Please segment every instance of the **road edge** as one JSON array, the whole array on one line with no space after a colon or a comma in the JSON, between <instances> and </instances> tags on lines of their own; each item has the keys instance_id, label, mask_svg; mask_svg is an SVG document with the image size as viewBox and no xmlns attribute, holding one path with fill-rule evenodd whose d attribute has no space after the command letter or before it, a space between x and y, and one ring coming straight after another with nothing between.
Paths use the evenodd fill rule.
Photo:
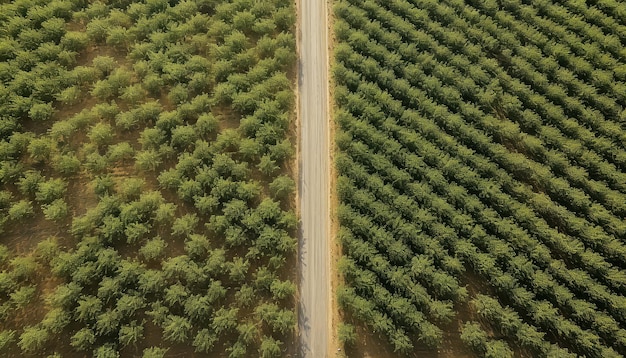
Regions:
<instances>
[{"instance_id":1,"label":"road edge","mask_svg":"<svg viewBox=\"0 0 626 358\"><path fill-rule=\"evenodd\" d=\"M337 234L339 227L337 216L338 198L336 192L336 186L337 176L335 164L336 144L335 137L336 129L334 117L335 104L334 99L334 78L332 74L332 70L334 63L334 47L335 43L334 24L333 0L326 0L327 50L327 60L328 78L326 90L328 98L327 111L328 125L329 175L329 189L330 195L328 201L330 218L329 219L329 237L328 244L330 252L329 269L330 286L329 291L329 310L328 314L329 330L329 357L344 357L342 344L339 342L337 332L338 325L341 321L341 317L336 294L338 285L342 282L342 278L337 269L336 264L342 255L342 250L337 238Z\"/></svg>"},{"instance_id":2,"label":"road edge","mask_svg":"<svg viewBox=\"0 0 626 358\"><path fill-rule=\"evenodd\" d=\"M296 356L298 356L301 349L300 330L300 304L301 300L300 291L300 287L302 271L299 263L300 257L300 244L302 228L300 198L300 193L301 155L301 129L300 86L300 59L301 37L301 14L300 1L293 0L294 7L296 12L295 32L296 60L294 65L295 69L294 89L295 111L295 119L293 123L296 141L295 146L295 153L293 161L293 178L296 183L296 188L294 197L295 203L294 208L298 223L296 228L298 244L296 247L296 271L297 289L295 295L295 309L296 317L295 336L298 341L297 343Z\"/></svg>"}]
</instances>

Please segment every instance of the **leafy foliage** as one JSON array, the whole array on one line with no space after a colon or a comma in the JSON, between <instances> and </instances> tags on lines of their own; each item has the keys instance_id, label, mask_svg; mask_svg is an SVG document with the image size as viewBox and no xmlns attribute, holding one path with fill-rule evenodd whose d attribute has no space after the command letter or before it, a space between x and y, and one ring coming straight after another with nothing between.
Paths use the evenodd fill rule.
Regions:
<instances>
[{"instance_id":1,"label":"leafy foliage","mask_svg":"<svg viewBox=\"0 0 626 358\"><path fill-rule=\"evenodd\" d=\"M294 115L293 72L295 61L294 4L283 1L77 1L17 0L0 4L0 96L4 102L0 112L0 235L6 235L6 252L0 251L0 355L25 355L76 354L103 357L134 356L163 357L171 346L189 356L192 351L237 357L259 354L270 356L289 354L296 348L283 342L295 341L295 275L284 265L294 259L296 217L293 211L294 181L284 169L294 152L289 130ZM263 287L257 287L255 270L263 271ZM156 339L164 341L162 347L145 347ZM256 307L271 307L255 316Z\"/></svg>"}]
</instances>

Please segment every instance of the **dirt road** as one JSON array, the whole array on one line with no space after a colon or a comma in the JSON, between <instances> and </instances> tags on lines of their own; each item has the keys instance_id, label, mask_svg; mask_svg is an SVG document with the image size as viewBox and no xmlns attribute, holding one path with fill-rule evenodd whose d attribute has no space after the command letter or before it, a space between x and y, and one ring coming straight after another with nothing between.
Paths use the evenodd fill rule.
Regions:
<instances>
[{"instance_id":1,"label":"dirt road","mask_svg":"<svg viewBox=\"0 0 626 358\"><path fill-rule=\"evenodd\" d=\"M300 28L299 47L299 83L300 145L299 192L301 220L300 244L299 248L300 282L299 330L300 334L301 357L322 358L328 356L330 303L329 248L330 221L329 206L330 199L329 178L330 163L329 146L328 103L328 52L327 29L327 7L326 0L298 0Z\"/></svg>"}]
</instances>

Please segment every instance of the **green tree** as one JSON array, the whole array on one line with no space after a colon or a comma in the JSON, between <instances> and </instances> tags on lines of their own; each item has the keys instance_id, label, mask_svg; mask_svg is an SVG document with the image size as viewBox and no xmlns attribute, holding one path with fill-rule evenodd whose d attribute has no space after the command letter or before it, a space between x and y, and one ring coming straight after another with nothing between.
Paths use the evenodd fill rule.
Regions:
<instances>
[{"instance_id":1,"label":"green tree","mask_svg":"<svg viewBox=\"0 0 626 358\"><path fill-rule=\"evenodd\" d=\"M173 307L176 305L183 305L189 295L189 292L186 287L178 283L172 285L165 289L164 301L171 307Z\"/></svg>"},{"instance_id":2,"label":"green tree","mask_svg":"<svg viewBox=\"0 0 626 358\"><path fill-rule=\"evenodd\" d=\"M89 322L94 321L101 312L103 308L103 304L101 300L94 296L87 296L78 300L78 305L76 308L76 318L81 321L85 322Z\"/></svg>"},{"instance_id":3,"label":"green tree","mask_svg":"<svg viewBox=\"0 0 626 358\"><path fill-rule=\"evenodd\" d=\"M514 356L513 352L510 348L506 342L499 340L495 340L488 342L486 347L485 358L511 358Z\"/></svg>"},{"instance_id":4,"label":"green tree","mask_svg":"<svg viewBox=\"0 0 626 358\"><path fill-rule=\"evenodd\" d=\"M24 195L34 195L43 179L43 177L39 171L33 170L29 170L24 173L22 178L18 179L17 185L20 192Z\"/></svg>"},{"instance_id":5,"label":"green tree","mask_svg":"<svg viewBox=\"0 0 626 358\"><path fill-rule=\"evenodd\" d=\"M196 322L201 322L206 321L210 318L210 314L213 308L212 307L211 302L207 296L199 295L192 295L184 302L184 311L186 316L189 317Z\"/></svg>"},{"instance_id":6,"label":"green tree","mask_svg":"<svg viewBox=\"0 0 626 358\"><path fill-rule=\"evenodd\" d=\"M260 160L259 165L258 163L258 168L261 172L262 173L267 176L272 176L279 168L275 160L274 160L268 155L263 155Z\"/></svg>"},{"instance_id":7,"label":"green tree","mask_svg":"<svg viewBox=\"0 0 626 358\"><path fill-rule=\"evenodd\" d=\"M149 240L140 248L139 252L142 257L147 260L151 261L160 259L164 257L166 248L167 248L167 243L160 237L158 236Z\"/></svg>"},{"instance_id":8,"label":"green tree","mask_svg":"<svg viewBox=\"0 0 626 358\"><path fill-rule=\"evenodd\" d=\"M26 306L35 296L36 291L36 287L31 285L23 286L20 287L9 295L10 301L14 306L18 308L22 308Z\"/></svg>"},{"instance_id":9,"label":"green tree","mask_svg":"<svg viewBox=\"0 0 626 358\"><path fill-rule=\"evenodd\" d=\"M75 132L77 128L75 123L70 120L58 120L60 121L55 121L49 131L49 136L54 140L60 143L65 143Z\"/></svg>"},{"instance_id":10,"label":"green tree","mask_svg":"<svg viewBox=\"0 0 626 358\"><path fill-rule=\"evenodd\" d=\"M6 329L8 330L4 330L0 331L0 351L6 351L10 345L14 343L16 338L16 333L14 330Z\"/></svg>"},{"instance_id":11,"label":"green tree","mask_svg":"<svg viewBox=\"0 0 626 358\"><path fill-rule=\"evenodd\" d=\"M45 218L52 221L59 221L64 219L67 215L69 211L67 203L62 199L57 199L49 204L44 204L42 207Z\"/></svg>"},{"instance_id":12,"label":"green tree","mask_svg":"<svg viewBox=\"0 0 626 358\"><path fill-rule=\"evenodd\" d=\"M187 318L175 315L170 315L167 319L163 328L163 334L165 339L173 343L183 343L188 339L191 332L192 326Z\"/></svg>"},{"instance_id":13,"label":"green tree","mask_svg":"<svg viewBox=\"0 0 626 358\"><path fill-rule=\"evenodd\" d=\"M72 51L79 52L86 48L89 43L89 39L88 35L84 32L80 31L67 31L63 37L60 42L61 47L68 50Z\"/></svg>"},{"instance_id":14,"label":"green tree","mask_svg":"<svg viewBox=\"0 0 626 358\"><path fill-rule=\"evenodd\" d=\"M50 332L56 334L60 333L72 320L71 313L61 308L54 308L47 312L44 318L41 323L44 328Z\"/></svg>"},{"instance_id":15,"label":"green tree","mask_svg":"<svg viewBox=\"0 0 626 358\"><path fill-rule=\"evenodd\" d=\"M109 56L96 56L92 61L92 66L100 72L102 76L108 76L118 65L114 58Z\"/></svg>"},{"instance_id":16,"label":"green tree","mask_svg":"<svg viewBox=\"0 0 626 358\"><path fill-rule=\"evenodd\" d=\"M77 173L80 169L81 161L77 158L75 154L71 153L66 153L68 154L57 155L53 157L52 161L52 165L55 170L62 175L69 176Z\"/></svg>"},{"instance_id":17,"label":"green tree","mask_svg":"<svg viewBox=\"0 0 626 358\"><path fill-rule=\"evenodd\" d=\"M228 264L229 272L229 276L232 280L236 282L240 282L244 281L247 276L248 278L248 272L250 265L249 261L244 259L240 257L234 257L232 262Z\"/></svg>"},{"instance_id":18,"label":"green tree","mask_svg":"<svg viewBox=\"0 0 626 358\"><path fill-rule=\"evenodd\" d=\"M164 348L156 347L148 347L150 348L145 348L143 351L142 358L163 358L166 356L168 349Z\"/></svg>"},{"instance_id":19,"label":"green tree","mask_svg":"<svg viewBox=\"0 0 626 358\"><path fill-rule=\"evenodd\" d=\"M186 214L180 217L175 220L172 226L172 235L177 236L190 236L193 232L199 221L197 215L192 213L193 214Z\"/></svg>"},{"instance_id":20,"label":"green tree","mask_svg":"<svg viewBox=\"0 0 626 358\"><path fill-rule=\"evenodd\" d=\"M183 126L178 126L172 130L172 136L171 143L175 148L184 149L191 147L195 142L198 138L198 134L196 128L191 125L185 125Z\"/></svg>"},{"instance_id":21,"label":"green tree","mask_svg":"<svg viewBox=\"0 0 626 358\"><path fill-rule=\"evenodd\" d=\"M90 172L95 173L102 173L107 169L109 165L109 161L106 156L101 155L96 152L88 154L86 157L84 165Z\"/></svg>"},{"instance_id":22,"label":"green tree","mask_svg":"<svg viewBox=\"0 0 626 358\"><path fill-rule=\"evenodd\" d=\"M293 179L287 176L279 176L270 183L269 187L270 191L275 199L279 200L287 197L293 193L295 189L295 183Z\"/></svg>"},{"instance_id":23,"label":"green tree","mask_svg":"<svg viewBox=\"0 0 626 358\"><path fill-rule=\"evenodd\" d=\"M240 288L235 294L235 299L238 306L243 308L248 307L255 301L257 296L255 292L254 288L244 283Z\"/></svg>"},{"instance_id":24,"label":"green tree","mask_svg":"<svg viewBox=\"0 0 626 358\"><path fill-rule=\"evenodd\" d=\"M276 332L280 332L284 334L295 327L296 322L295 315L291 310L283 309L272 303L265 303L260 305L255 309L255 313L261 320L265 322Z\"/></svg>"},{"instance_id":25,"label":"green tree","mask_svg":"<svg viewBox=\"0 0 626 358\"><path fill-rule=\"evenodd\" d=\"M40 326L26 326L20 336L18 344L23 353L34 353L39 351L42 349L49 339L49 332Z\"/></svg>"},{"instance_id":26,"label":"green tree","mask_svg":"<svg viewBox=\"0 0 626 358\"><path fill-rule=\"evenodd\" d=\"M282 342L273 338L268 336L264 336L261 341L259 352L261 358L274 358L282 356L282 350L281 348Z\"/></svg>"},{"instance_id":27,"label":"green tree","mask_svg":"<svg viewBox=\"0 0 626 358\"><path fill-rule=\"evenodd\" d=\"M152 149L145 150L139 151L135 157L135 164L138 169L146 171L156 171L162 163L161 155L156 151Z\"/></svg>"},{"instance_id":28,"label":"green tree","mask_svg":"<svg viewBox=\"0 0 626 358\"><path fill-rule=\"evenodd\" d=\"M68 105L72 105L77 103L81 99L82 91L79 86L75 85L75 86L68 87L62 90L56 97L56 99L64 104Z\"/></svg>"},{"instance_id":29,"label":"green tree","mask_svg":"<svg viewBox=\"0 0 626 358\"><path fill-rule=\"evenodd\" d=\"M121 343L122 347L134 344L139 341L143 337L143 333L144 329L143 324L137 323L137 321L131 321L130 324L122 325L119 332L119 342Z\"/></svg>"},{"instance_id":30,"label":"green tree","mask_svg":"<svg viewBox=\"0 0 626 358\"><path fill-rule=\"evenodd\" d=\"M105 175L100 175L95 177L95 179L91 182L91 186L93 187L95 194L101 197L107 195L111 195L115 193L115 181L112 175L109 174Z\"/></svg>"},{"instance_id":31,"label":"green tree","mask_svg":"<svg viewBox=\"0 0 626 358\"><path fill-rule=\"evenodd\" d=\"M28 113L29 117L34 120L39 121L45 121L51 118L54 113L54 107L49 103L35 103L31 108Z\"/></svg>"},{"instance_id":32,"label":"green tree","mask_svg":"<svg viewBox=\"0 0 626 358\"><path fill-rule=\"evenodd\" d=\"M36 253L41 260L46 263L50 263L55 257L57 257L60 251L59 243L57 237L51 236L37 243L36 249Z\"/></svg>"},{"instance_id":33,"label":"green tree","mask_svg":"<svg viewBox=\"0 0 626 358\"><path fill-rule=\"evenodd\" d=\"M132 200L136 200L140 195L143 191L145 184L145 180L141 178L136 178L132 177L125 179L120 183L117 191L122 199L127 202Z\"/></svg>"},{"instance_id":34,"label":"green tree","mask_svg":"<svg viewBox=\"0 0 626 358\"><path fill-rule=\"evenodd\" d=\"M188 254L190 258L198 260L204 258L207 254L210 249L210 243L207 237L203 235L195 234L190 234L185 241L185 252Z\"/></svg>"},{"instance_id":35,"label":"green tree","mask_svg":"<svg viewBox=\"0 0 626 358\"><path fill-rule=\"evenodd\" d=\"M128 49L128 48L133 40L133 35L130 31L123 27L119 26L115 26L109 29L106 39L106 44L122 49Z\"/></svg>"},{"instance_id":36,"label":"green tree","mask_svg":"<svg viewBox=\"0 0 626 358\"><path fill-rule=\"evenodd\" d=\"M51 154L55 147L54 143L51 139L44 137L33 139L28 146L28 152L33 160L36 162L41 162L45 161L49 159Z\"/></svg>"},{"instance_id":37,"label":"green tree","mask_svg":"<svg viewBox=\"0 0 626 358\"><path fill-rule=\"evenodd\" d=\"M213 320L211 324L211 327L216 333L221 334L225 332L229 332L236 328L237 322L237 316L239 312L239 308L233 308L227 309L223 307L214 313Z\"/></svg>"},{"instance_id":38,"label":"green tree","mask_svg":"<svg viewBox=\"0 0 626 358\"><path fill-rule=\"evenodd\" d=\"M122 286L120 280L116 278L107 277L103 277L101 281L99 282L99 286L97 292L97 296L102 302L107 303L112 300L117 299L120 295L122 290Z\"/></svg>"},{"instance_id":39,"label":"green tree","mask_svg":"<svg viewBox=\"0 0 626 358\"><path fill-rule=\"evenodd\" d=\"M166 141L166 137L165 132L158 128L148 127L143 130L140 135L139 141L141 144L143 149L151 149L156 150Z\"/></svg>"},{"instance_id":40,"label":"green tree","mask_svg":"<svg viewBox=\"0 0 626 358\"><path fill-rule=\"evenodd\" d=\"M195 123L195 127L199 135L205 138L209 135L217 133L219 129L219 120L214 116L210 113L205 113L200 115Z\"/></svg>"},{"instance_id":41,"label":"green tree","mask_svg":"<svg viewBox=\"0 0 626 358\"><path fill-rule=\"evenodd\" d=\"M133 85L126 87L122 92L120 97L131 105L135 105L142 101L146 96L146 92L140 84L133 84Z\"/></svg>"},{"instance_id":42,"label":"green tree","mask_svg":"<svg viewBox=\"0 0 626 358\"><path fill-rule=\"evenodd\" d=\"M98 146L102 146L110 143L114 135L111 125L107 123L100 122L92 126L88 134L89 139Z\"/></svg>"},{"instance_id":43,"label":"green tree","mask_svg":"<svg viewBox=\"0 0 626 358\"><path fill-rule=\"evenodd\" d=\"M35 197L37 201L44 203L50 203L58 199L60 199L65 195L67 188L67 184L63 179L57 178L53 178L46 181L40 182Z\"/></svg>"},{"instance_id":44,"label":"green tree","mask_svg":"<svg viewBox=\"0 0 626 358\"><path fill-rule=\"evenodd\" d=\"M215 344L218 340L216 334L208 329L199 330L194 339L192 344L194 347L196 352L202 352L207 353L212 350Z\"/></svg>"},{"instance_id":45,"label":"green tree","mask_svg":"<svg viewBox=\"0 0 626 358\"><path fill-rule=\"evenodd\" d=\"M95 349L93 352L93 357L96 358L119 358L119 352L118 350L113 343L109 343Z\"/></svg>"},{"instance_id":46,"label":"green tree","mask_svg":"<svg viewBox=\"0 0 626 358\"><path fill-rule=\"evenodd\" d=\"M70 339L70 345L78 350L83 351L87 351L91 349L96 341L96 337L93 331L89 328L85 327L76 332Z\"/></svg>"},{"instance_id":47,"label":"green tree","mask_svg":"<svg viewBox=\"0 0 626 358\"><path fill-rule=\"evenodd\" d=\"M127 142L122 142L109 146L107 152L107 156L109 160L114 162L125 161L132 158L134 153L134 150L131 145Z\"/></svg>"},{"instance_id":48,"label":"green tree","mask_svg":"<svg viewBox=\"0 0 626 358\"><path fill-rule=\"evenodd\" d=\"M270 286L270 290L274 298L279 300L292 297L295 293L296 289L296 285L292 282L288 280L284 281L274 280Z\"/></svg>"},{"instance_id":49,"label":"green tree","mask_svg":"<svg viewBox=\"0 0 626 358\"><path fill-rule=\"evenodd\" d=\"M139 279L138 286L139 290L145 294L157 293L161 293L166 285L164 276L162 270L156 270L148 269L141 275Z\"/></svg>"},{"instance_id":50,"label":"green tree","mask_svg":"<svg viewBox=\"0 0 626 358\"><path fill-rule=\"evenodd\" d=\"M95 328L99 335L108 335L117 333L122 318L119 313L113 310L106 310L106 311L98 315L95 326Z\"/></svg>"},{"instance_id":51,"label":"green tree","mask_svg":"<svg viewBox=\"0 0 626 358\"><path fill-rule=\"evenodd\" d=\"M160 224L165 224L172 223L174 219L177 207L174 203L164 203L159 206L155 212L155 216L154 221Z\"/></svg>"},{"instance_id":52,"label":"green tree","mask_svg":"<svg viewBox=\"0 0 626 358\"><path fill-rule=\"evenodd\" d=\"M134 294L130 294L122 293L116 304L116 311L120 313L124 317L129 317L134 315L138 311L144 308L146 304L144 298L138 295Z\"/></svg>"},{"instance_id":53,"label":"green tree","mask_svg":"<svg viewBox=\"0 0 626 358\"><path fill-rule=\"evenodd\" d=\"M356 343L357 337L355 328L353 325L342 322L339 323L337 334L339 341L346 345L352 346Z\"/></svg>"},{"instance_id":54,"label":"green tree","mask_svg":"<svg viewBox=\"0 0 626 358\"><path fill-rule=\"evenodd\" d=\"M10 219L15 221L23 219L34 214L33 208L31 202L27 200L21 200L14 203L9 210L8 215Z\"/></svg>"}]
</instances>

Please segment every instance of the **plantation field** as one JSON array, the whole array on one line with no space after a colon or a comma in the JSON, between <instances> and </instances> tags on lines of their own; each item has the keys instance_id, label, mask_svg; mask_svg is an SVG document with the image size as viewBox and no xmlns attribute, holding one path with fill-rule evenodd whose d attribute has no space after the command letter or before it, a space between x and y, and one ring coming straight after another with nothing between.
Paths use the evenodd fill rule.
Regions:
<instances>
[{"instance_id":1,"label":"plantation field","mask_svg":"<svg viewBox=\"0 0 626 358\"><path fill-rule=\"evenodd\" d=\"M113 0L109 1L65 0L14 0L0 3L0 356L15 357L291 357L296 353L296 230L294 164L295 124L295 6L291 1L219 0Z\"/></svg>"},{"instance_id":2,"label":"plantation field","mask_svg":"<svg viewBox=\"0 0 626 358\"><path fill-rule=\"evenodd\" d=\"M336 0L334 6L334 50L333 68L337 154L338 236L344 254L338 265L344 280L336 293L344 321L338 328L339 339L346 342L346 356L371 356L616 357L626 355L626 127L626 4L618 1L523 0Z\"/></svg>"}]
</instances>

